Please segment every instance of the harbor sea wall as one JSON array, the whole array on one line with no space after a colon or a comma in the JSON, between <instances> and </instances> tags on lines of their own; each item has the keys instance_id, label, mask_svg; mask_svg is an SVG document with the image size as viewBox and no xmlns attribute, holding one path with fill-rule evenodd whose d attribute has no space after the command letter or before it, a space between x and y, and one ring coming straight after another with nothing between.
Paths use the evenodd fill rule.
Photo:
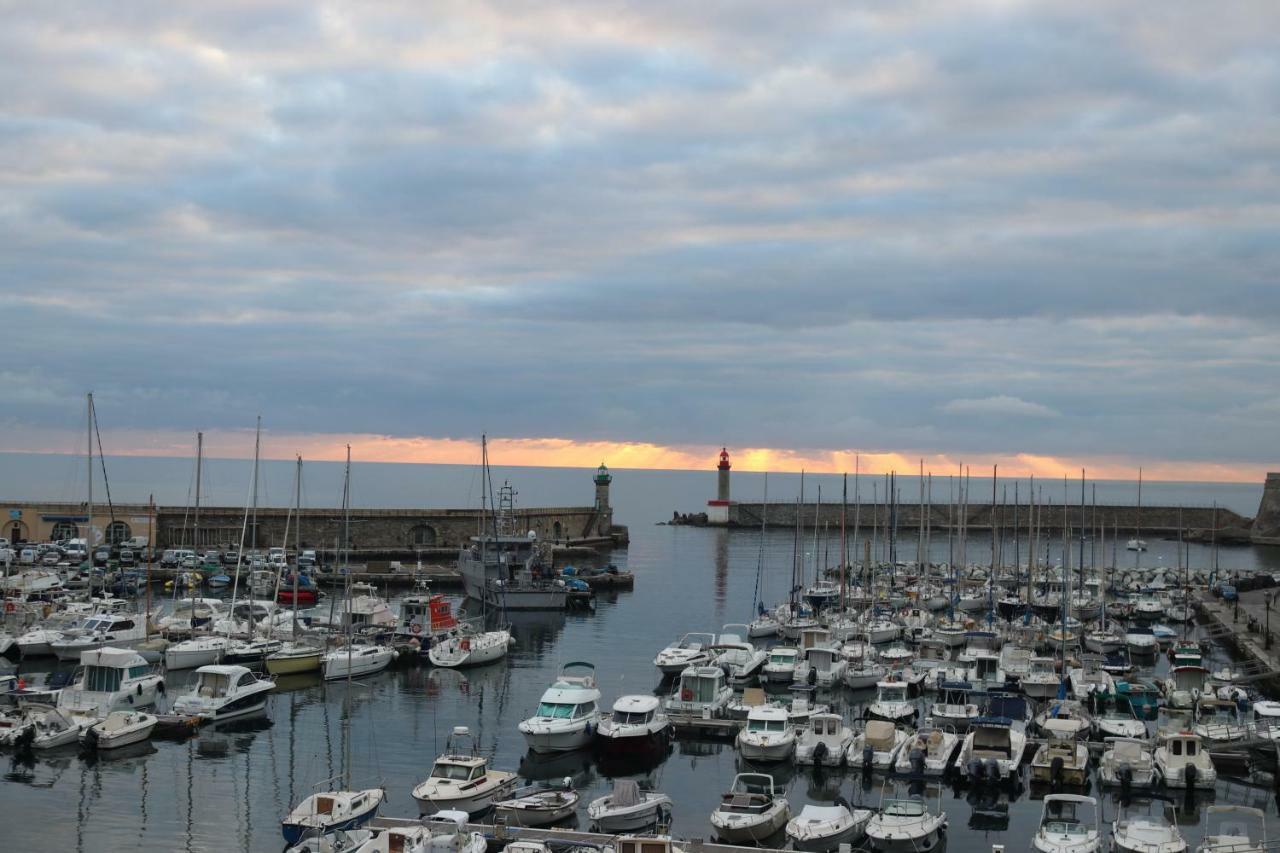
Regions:
<instances>
[{"instance_id":1,"label":"harbor sea wall","mask_svg":"<svg viewBox=\"0 0 1280 853\"><path fill-rule=\"evenodd\" d=\"M1280 473L1273 472L1267 474L1263 495L1251 532L1251 539L1256 544L1280 545Z\"/></svg>"}]
</instances>

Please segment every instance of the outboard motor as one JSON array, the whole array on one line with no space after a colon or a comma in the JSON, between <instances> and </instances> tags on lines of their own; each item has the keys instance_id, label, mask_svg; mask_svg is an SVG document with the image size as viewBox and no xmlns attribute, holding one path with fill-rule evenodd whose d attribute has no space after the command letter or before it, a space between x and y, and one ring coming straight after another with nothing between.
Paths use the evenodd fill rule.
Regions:
<instances>
[{"instance_id":1,"label":"outboard motor","mask_svg":"<svg viewBox=\"0 0 1280 853\"><path fill-rule=\"evenodd\" d=\"M1132 783L1132 779L1133 771L1129 764L1123 763L1117 768L1117 774L1123 795L1128 796Z\"/></svg>"},{"instance_id":2,"label":"outboard motor","mask_svg":"<svg viewBox=\"0 0 1280 853\"><path fill-rule=\"evenodd\" d=\"M994 758L989 758L985 761L987 778L993 782L994 782L1000 778L1000 773L998 761Z\"/></svg>"},{"instance_id":3,"label":"outboard motor","mask_svg":"<svg viewBox=\"0 0 1280 853\"><path fill-rule=\"evenodd\" d=\"M912 773L916 775L923 775L925 770L925 756L924 751L917 747L912 749L909 754L909 760Z\"/></svg>"},{"instance_id":4,"label":"outboard motor","mask_svg":"<svg viewBox=\"0 0 1280 853\"><path fill-rule=\"evenodd\" d=\"M825 742L820 741L814 748L813 757L815 765L821 766L825 761L828 754L828 748Z\"/></svg>"},{"instance_id":5,"label":"outboard motor","mask_svg":"<svg viewBox=\"0 0 1280 853\"><path fill-rule=\"evenodd\" d=\"M1194 765L1188 764L1184 770L1184 778L1186 785L1186 789L1189 795L1194 790L1198 775L1198 768Z\"/></svg>"},{"instance_id":6,"label":"outboard motor","mask_svg":"<svg viewBox=\"0 0 1280 853\"><path fill-rule=\"evenodd\" d=\"M972 758L967 762L966 769L967 774L974 784L982 784L985 780L985 766L982 760L978 758Z\"/></svg>"},{"instance_id":7,"label":"outboard motor","mask_svg":"<svg viewBox=\"0 0 1280 853\"><path fill-rule=\"evenodd\" d=\"M13 741L15 752L20 755L28 755L32 753L32 747L35 737L35 729L33 725L28 725Z\"/></svg>"},{"instance_id":8,"label":"outboard motor","mask_svg":"<svg viewBox=\"0 0 1280 853\"><path fill-rule=\"evenodd\" d=\"M1055 756L1052 760L1050 767L1050 775L1051 781L1055 788L1061 787L1063 780L1065 762L1061 756Z\"/></svg>"},{"instance_id":9,"label":"outboard motor","mask_svg":"<svg viewBox=\"0 0 1280 853\"><path fill-rule=\"evenodd\" d=\"M862 765L864 772L871 771L874 757L874 749L869 743L863 746L862 757Z\"/></svg>"}]
</instances>

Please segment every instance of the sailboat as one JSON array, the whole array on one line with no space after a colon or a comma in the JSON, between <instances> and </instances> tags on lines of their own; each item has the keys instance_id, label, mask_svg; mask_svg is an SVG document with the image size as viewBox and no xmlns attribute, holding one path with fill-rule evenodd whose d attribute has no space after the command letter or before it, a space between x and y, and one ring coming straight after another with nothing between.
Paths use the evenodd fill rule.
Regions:
<instances>
[{"instance_id":1,"label":"sailboat","mask_svg":"<svg viewBox=\"0 0 1280 853\"><path fill-rule=\"evenodd\" d=\"M266 657L265 664L267 671L273 675L293 674L311 672L320 669L325 650L322 645L312 642L305 642L300 639L298 608L298 578L300 571L299 565L292 574L293 594L291 598L293 613L291 625L291 638L277 650ZM296 553L301 556L301 518L300 511L302 464L302 458L300 454L297 458L297 469L295 485L295 513L299 520L295 530L296 546Z\"/></svg>"},{"instance_id":2,"label":"sailboat","mask_svg":"<svg viewBox=\"0 0 1280 853\"><path fill-rule=\"evenodd\" d=\"M1128 551L1141 552L1147 550L1147 544L1144 540L1140 538L1140 522L1142 503L1142 470L1140 467L1138 481L1138 492L1137 513L1135 525L1134 537L1128 540L1126 547ZM1135 558L1135 568L1137 567L1136 556Z\"/></svg>"}]
</instances>

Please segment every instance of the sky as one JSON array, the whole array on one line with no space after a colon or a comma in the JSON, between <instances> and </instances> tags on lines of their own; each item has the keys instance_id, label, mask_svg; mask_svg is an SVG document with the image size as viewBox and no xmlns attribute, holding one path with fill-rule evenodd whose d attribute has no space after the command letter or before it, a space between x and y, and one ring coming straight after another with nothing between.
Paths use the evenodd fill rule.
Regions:
<instances>
[{"instance_id":1,"label":"sky","mask_svg":"<svg viewBox=\"0 0 1280 853\"><path fill-rule=\"evenodd\" d=\"M198 429L218 454L246 457L261 414L270 454L337 458L348 442L369 460L474 462L484 432L505 464L709 467L725 445L741 468L882 469L1000 463L1011 475L1090 469L1100 476L1253 481L1277 466L1274 422L1280 413L1280 185L1275 156L1280 147L1280 6L1269 2L799 2L293 2L0 3L0 290L5 320L0 356L0 451L75 452L82 446L83 393L93 390L106 446L117 454L188 454Z\"/></svg>"}]
</instances>

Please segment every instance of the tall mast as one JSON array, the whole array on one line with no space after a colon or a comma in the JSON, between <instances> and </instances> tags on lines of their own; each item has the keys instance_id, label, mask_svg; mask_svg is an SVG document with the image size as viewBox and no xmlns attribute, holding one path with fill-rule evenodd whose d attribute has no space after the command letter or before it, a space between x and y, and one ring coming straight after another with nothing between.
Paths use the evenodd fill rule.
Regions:
<instances>
[{"instance_id":1,"label":"tall mast","mask_svg":"<svg viewBox=\"0 0 1280 853\"><path fill-rule=\"evenodd\" d=\"M860 473L860 456L855 454L855 492L854 499L855 503L854 518L854 531L855 553L861 553L861 549L857 549L856 545L860 532L860 493L859 489ZM864 565L864 573L868 568Z\"/></svg>"},{"instance_id":2,"label":"tall mast","mask_svg":"<svg viewBox=\"0 0 1280 853\"><path fill-rule=\"evenodd\" d=\"M233 582L233 590L231 600L231 609L233 615L238 593L238 586L241 567L243 563L246 534L249 518L249 496L247 496L246 505L239 546L237 550L237 557ZM250 492L252 495L252 484L256 483L260 446L260 436L261 416L258 415L255 436L255 446L253 466L253 476L251 480ZM227 620L227 637L229 641L234 622L234 615ZM252 605L250 605L250 618L252 618Z\"/></svg>"},{"instance_id":3,"label":"tall mast","mask_svg":"<svg viewBox=\"0 0 1280 853\"><path fill-rule=\"evenodd\" d=\"M193 535L193 540L192 544L193 550L198 550L200 546L198 533L199 529L201 498L202 454L203 432L197 432L197 457Z\"/></svg>"},{"instance_id":4,"label":"tall mast","mask_svg":"<svg viewBox=\"0 0 1280 853\"><path fill-rule=\"evenodd\" d=\"M923 458L919 458L918 497L919 508L916 563L919 571L923 571L923 566L925 561L924 546L924 479Z\"/></svg>"},{"instance_id":5,"label":"tall mast","mask_svg":"<svg viewBox=\"0 0 1280 853\"><path fill-rule=\"evenodd\" d=\"M144 622L144 640L149 640L150 631L151 593L151 583L152 555L154 551L154 531L155 509L154 496L150 494L148 505L148 536L146 582L146 610Z\"/></svg>"},{"instance_id":6,"label":"tall mast","mask_svg":"<svg viewBox=\"0 0 1280 853\"><path fill-rule=\"evenodd\" d=\"M1135 557L1135 569L1140 568L1140 560L1142 549L1142 543L1140 531L1142 504L1142 492L1143 472L1140 466L1138 474L1137 512L1135 518L1135 539L1134 543Z\"/></svg>"},{"instance_id":7,"label":"tall mast","mask_svg":"<svg viewBox=\"0 0 1280 853\"><path fill-rule=\"evenodd\" d=\"M846 529L847 515L847 473L843 474L841 512L840 547L840 566L839 579L840 587L839 606L842 615L845 608L846 591L847 533Z\"/></svg>"},{"instance_id":8,"label":"tall mast","mask_svg":"<svg viewBox=\"0 0 1280 853\"><path fill-rule=\"evenodd\" d=\"M87 453L87 518L85 538L86 555L89 559L92 566L92 552L95 546L92 533L93 523L93 443L92 439L93 395L89 391L86 401Z\"/></svg>"},{"instance_id":9,"label":"tall mast","mask_svg":"<svg viewBox=\"0 0 1280 853\"><path fill-rule=\"evenodd\" d=\"M300 569L301 546L300 537L301 522L300 515L300 507L302 464L302 458L300 453L297 457L297 464L295 490L295 511L299 514L298 522L295 532L295 569L293 573L293 598L292 640L296 645L298 638L298 624L297 617L298 595L298 588Z\"/></svg>"}]
</instances>

